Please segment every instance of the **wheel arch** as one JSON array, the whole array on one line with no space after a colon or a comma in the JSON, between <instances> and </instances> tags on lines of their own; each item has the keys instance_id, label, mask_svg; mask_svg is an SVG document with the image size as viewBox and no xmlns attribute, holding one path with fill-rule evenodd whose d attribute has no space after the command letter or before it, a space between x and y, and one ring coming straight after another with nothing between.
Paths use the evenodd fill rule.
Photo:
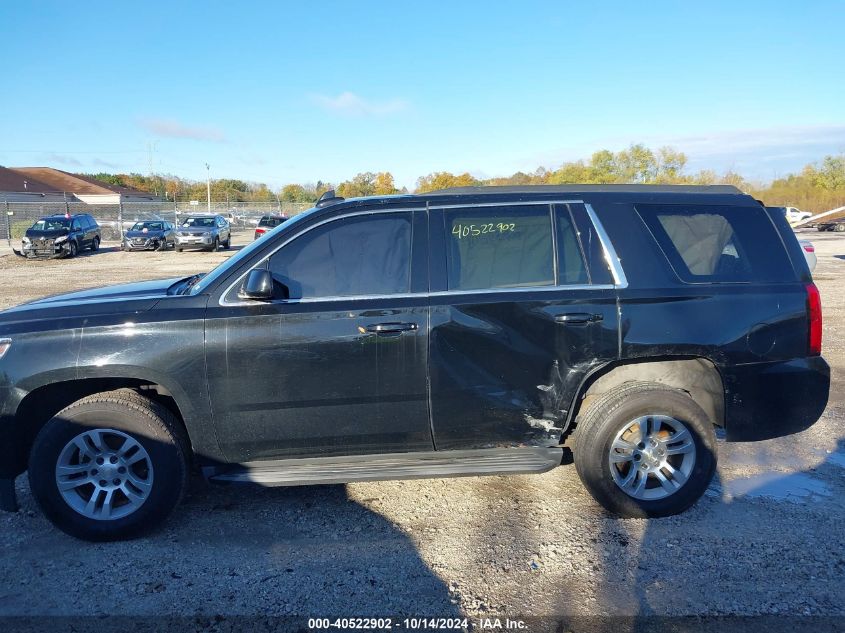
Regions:
<instances>
[{"instance_id":1,"label":"wheel arch","mask_svg":"<svg viewBox=\"0 0 845 633\"><path fill-rule=\"evenodd\" d=\"M696 356L688 357L666 357L644 358L613 362L598 367L587 375L578 390L567 417L564 435L570 433L576 426L579 413L595 398L626 382L638 381L647 382L654 382L685 391L705 412L714 424L721 427L725 427L725 394L723 378L716 364L708 358Z\"/></svg>"},{"instance_id":2,"label":"wheel arch","mask_svg":"<svg viewBox=\"0 0 845 633\"><path fill-rule=\"evenodd\" d=\"M14 476L24 471L34 439L43 426L62 409L81 399L94 394L122 389L131 389L164 406L173 413L184 431L191 453L198 453L193 443L197 431L189 414L190 409L185 404L185 400L161 381L135 376L88 376L80 378L51 382L29 389L19 403L8 428L2 430L4 438L9 442L9 454L13 463L4 476Z\"/></svg>"}]
</instances>

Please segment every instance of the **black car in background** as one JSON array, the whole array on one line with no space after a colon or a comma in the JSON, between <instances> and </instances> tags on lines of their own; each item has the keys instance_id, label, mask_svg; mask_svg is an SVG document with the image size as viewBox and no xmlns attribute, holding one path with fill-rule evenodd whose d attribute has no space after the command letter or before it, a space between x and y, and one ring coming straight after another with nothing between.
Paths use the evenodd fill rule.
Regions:
<instances>
[{"instance_id":1,"label":"black car in background","mask_svg":"<svg viewBox=\"0 0 845 633\"><path fill-rule=\"evenodd\" d=\"M87 214L77 214L72 216L66 215L54 215L41 218L30 228L26 232L22 240L22 252L26 257L37 258L75 257L80 251L89 248L93 251L98 251L101 240L101 231L99 225L93 217Z\"/></svg>"},{"instance_id":2,"label":"black car in background","mask_svg":"<svg viewBox=\"0 0 845 633\"><path fill-rule=\"evenodd\" d=\"M136 222L125 234L123 245L124 250L165 250L171 247L175 247L176 241L176 232L173 224L162 220Z\"/></svg>"},{"instance_id":3,"label":"black car in background","mask_svg":"<svg viewBox=\"0 0 845 633\"><path fill-rule=\"evenodd\" d=\"M183 218L176 234L176 250L181 252L185 248L192 248L215 251L221 246L227 249L231 248L231 232L230 225L227 219L220 215L193 215Z\"/></svg>"},{"instance_id":4,"label":"black car in background","mask_svg":"<svg viewBox=\"0 0 845 633\"><path fill-rule=\"evenodd\" d=\"M264 215L259 221L254 233L254 240L258 239L273 229L289 219L288 216L282 215Z\"/></svg>"}]
</instances>

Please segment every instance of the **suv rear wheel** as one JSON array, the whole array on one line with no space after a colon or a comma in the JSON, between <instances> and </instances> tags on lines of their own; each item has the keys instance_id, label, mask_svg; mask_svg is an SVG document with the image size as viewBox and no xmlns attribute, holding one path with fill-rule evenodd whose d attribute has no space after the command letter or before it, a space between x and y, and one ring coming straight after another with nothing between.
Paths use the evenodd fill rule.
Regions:
<instances>
[{"instance_id":1,"label":"suv rear wheel","mask_svg":"<svg viewBox=\"0 0 845 633\"><path fill-rule=\"evenodd\" d=\"M694 504L704 493L713 477L716 465L716 442L712 423L705 412L686 392L656 383L630 382L603 394L580 415L577 423L573 452L576 469L583 483L597 501L613 513L627 517L660 517L680 513Z\"/></svg>"},{"instance_id":2,"label":"suv rear wheel","mask_svg":"<svg viewBox=\"0 0 845 633\"><path fill-rule=\"evenodd\" d=\"M173 414L164 407L128 389L89 396L62 410L44 426L34 442L28 466L32 492L45 514L58 528L75 537L92 541L103 541L135 537L150 530L166 518L183 496L187 483L187 444Z\"/></svg>"},{"instance_id":3,"label":"suv rear wheel","mask_svg":"<svg viewBox=\"0 0 845 633\"><path fill-rule=\"evenodd\" d=\"M98 251L100 246L100 238L98 237L94 237L92 241L91 247L91 251L94 252Z\"/></svg>"}]
</instances>

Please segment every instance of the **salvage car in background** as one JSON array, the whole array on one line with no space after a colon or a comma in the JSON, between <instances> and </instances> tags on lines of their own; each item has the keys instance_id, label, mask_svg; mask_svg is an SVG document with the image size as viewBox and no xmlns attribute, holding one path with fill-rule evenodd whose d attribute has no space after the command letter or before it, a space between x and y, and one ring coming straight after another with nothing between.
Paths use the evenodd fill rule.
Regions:
<instances>
[{"instance_id":1,"label":"salvage car in background","mask_svg":"<svg viewBox=\"0 0 845 633\"><path fill-rule=\"evenodd\" d=\"M175 247L176 241L176 232L174 227L171 223L161 220L145 221L135 223L125 234L122 246L123 250L165 250L170 247Z\"/></svg>"},{"instance_id":2,"label":"salvage car in background","mask_svg":"<svg viewBox=\"0 0 845 633\"><path fill-rule=\"evenodd\" d=\"M176 235L176 250L180 252L187 248L215 251L221 246L228 250L231 246L231 230L228 220L222 215L191 215L182 219Z\"/></svg>"},{"instance_id":3,"label":"salvage car in background","mask_svg":"<svg viewBox=\"0 0 845 633\"><path fill-rule=\"evenodd\" d=\"M273 229L289 219L286 215L266 215L261 217L254 233L254 240L258 239Z\"/></svg>"},{"instance_id":4,"label":"salvage car in background","mask_svg":"<svg viewBox=\"0 0 845 633\"><path fill-rule=\"evenodd\" d=\"M40 218L26 231L22 241L22 254L30 258L74 257L82 250L89 247L93 252L99 249L101 238L100 228L95 219L87 214L77 214L72 216L66 215L56 215Z\"/></svg>"}]
</instances>

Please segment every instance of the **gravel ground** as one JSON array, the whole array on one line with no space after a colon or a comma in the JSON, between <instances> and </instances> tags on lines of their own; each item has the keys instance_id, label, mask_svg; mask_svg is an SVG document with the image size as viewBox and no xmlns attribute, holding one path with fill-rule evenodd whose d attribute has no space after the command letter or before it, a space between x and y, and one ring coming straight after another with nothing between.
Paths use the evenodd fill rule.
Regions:
<instances>
[{"instance_id":1,"label":"gravel ground","mask_svg":"<svg viewBox=\"0 0 845 633\"><path fill-rule=\"evenodd\" d=\"M819 261L815 277L822 294L825 320L824 354L833 369L831 400L822 420L800 435L754 444L721 444L718 477L704 498L685 515L659 520L622 520L608 516L584 491L571 465L540 475L352 484L344 486L269 489L209 486L196 481L188 498L161 530L146 539L114 544L89 544L75 540L52 528L37 509L24 476L16 482L22 507L18 514L0 513L0 615L292 614L321 616L417 614L434 616L647 615L789 614L845 616L845 431L843 427L845 348L845 239L837 234L805 233L816 244ZM28 262L12 256L0 257L0 308L47 294L116 282L188 274L207 269L232 253L125 253L107 250L70 261Z\"/></svg>"}]
</instances>

